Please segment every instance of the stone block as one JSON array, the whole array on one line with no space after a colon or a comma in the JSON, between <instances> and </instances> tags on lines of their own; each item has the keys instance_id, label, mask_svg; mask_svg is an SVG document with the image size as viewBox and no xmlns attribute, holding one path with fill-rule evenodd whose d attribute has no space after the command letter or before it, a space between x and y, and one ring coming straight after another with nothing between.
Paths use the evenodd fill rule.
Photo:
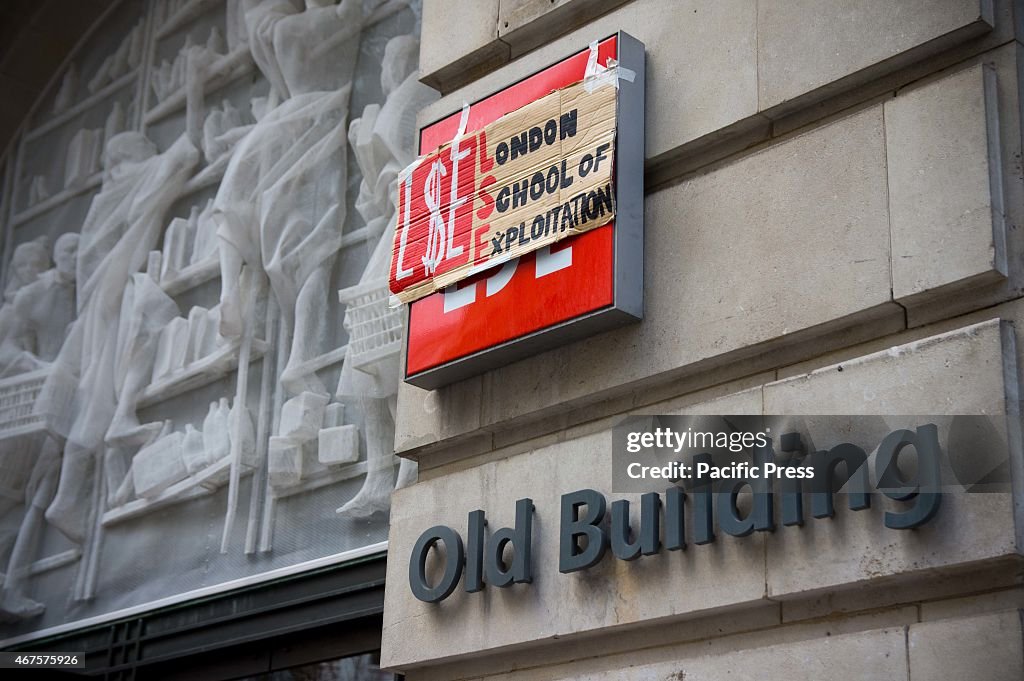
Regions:
<instances>
[{"instance_id":1,"label":"stone block","mask_svg":"<svg viewBox=\"0 0 1024 681\"><path fill-rule=\"evenodd\" d=\"M844 678L877 679L905 679L907 666L903 628L892 628L793 641L760 647L747 647L733 651L718 650L718 655L701 655L691 648L691 655L680 659L665 659L667 655L660 655L661 660L645 664L624 664L619 668L587 676L595 681L610 681L623 678L698 681L717 681L725 676L732 681L763 681L768 678L783 681L816 681L834 676L837 669L848 670ZM625 663L627 658L623 655L620 660Z\"/></svg>"},{"instance_id":2,"label":"stone block","mask_svg":"<svg viewBox=\"0 0 1024 681\"><path fill-rule=\"evenodd\" d=\"M280 437L299 443L315 439L323 423L324 411L329 399L326 395L309 392L305 392L286 401L282 408L279 432Z\"/></svg>"},{"instance_id":3,"label":"stone block","mask_svg":"<svg viewBox=\"0 0 1024 681\"><path fill-rule=\"evenodd\" d=\"M984 614L1010 609L1024 610L1024 586L1017 582L1013 573L1007 570L1008 576L1004 578L1010 587L970 596L920 603L920 620L924 622L935 620L944 620ZM980 591L998 586L990 578L986 583L977 585L976 591Z\"/></svg>"},{"instance_id":4,"label":"stone block","mask_svg":"<svg viewBox=\"0 0 1024 681\"><path fill-rule=\"evenodd\" d=\"M842 503L836 503L836 516L831 519L806 518L803 528L779 527L767 544L767 585L771 598L808 597L825 590L853 589L875 578L913 577L923 570L954 570L979 561L1011 560L1018 554L1013 498L1010 493L971 493L947 491L935 519L911 532L884 528L883 512L905 510L898 502L876 497L870 509L852 512ZM866 415L907 414L935 415L976 414L1006 414L1009 400L1018 394L1012 328L995 319L899 346L764 386L765 413L773 414L816 415L839 414ZM903 426L897 417L879 417L879 434Z\"/></svg>"},{"instance_id":5,"label":"stone block","mask_svg":"<svg viewBox=\"0 0 1024 681\"><path fill-rule=\"evenodd\" d=\"M542 45L567 32L584 26L597 17L629 1L625 0L502 0L499 5L498 24L498 37L510 46L513 59L532 49Z\"/></svg>"},{"instance_id":6,"label":"stone block","mask_svg":"<svg viewBox=\"0 0 1024 681\"><path fill-rule=\"evenodd\" d=\"M852 613L875 612L892 612L893 606L902 606L899 610L910 610L910 622L926 621L931 613L952 611L956 617L1005 609L1008 598L1013 592L1008 589L1017 583L1014 566L1002 561L994 564L988 563L977 568L930 574L923 579L905 580L888 580L884 583L869 582L857 589L824 592L817 596L780 602L783 623L787 624L801 621L825 618L848 617ZM995 588L1000 590L981 596L957 598L953 596ZM997 607L985 607L984 600L1002 603ZM1018 599L1024 608L1024 591Z\"/></svg>"},{"instance_id":7,"label":"stone block","mask_svg":"<svg viewBox=\"0 0 1024 681\"><path fill-rule=\"evenodd\" d=\"M908 639L910 678L916 681L926 681L942 679L985 679L989 681L1017 681L1024 677L1024 636L1022 636L1021 611L1015 609L983 616L918 623L909 627Z\"/></svg>"},{"instance_id":8,"label":"stone block","mask_svg":"<svg viewBox=\"0 0 1024 681\"><path fill-rule=\"evenodd\" d=\"M1003 354L1010 351L1012 330L996 318L907 343L828 366L764 386L764 407L767 414L825 415L832 414L870 415L901 414L953 415L960 414L1006 414L1008 394L1015 392L1016 386L1008 383L1006 376L1013 378L1015 359Z\"/></svg>"},{"instance_id":9,"label":"stone block","mask_svg":"<svg viewBox=\"0 0 1024 681\"><path fill-rule=\"evenodd\" d=\"M998 92L994 102L990 96L985 105L990 149L997 140L1002 163L1001 170L1004 215L1002 221L1005 229L1007 278L999 278L995 270L987 278L995 280L987 286L984 281L966 280L967 285L951 286L938 295L907 298L901 301L907 309L907 326L914 327L989 307L1019 296L1024 280L1024 233L1014 226L1024 223L1024 179L1020 171L1021 137L1021 117L1018 73L1024 60L1024 46L1015 41L979 55L940 74L921 85L925 87L967 69L983 64L994 72ZM993 168L991 178L996 178L997 171ZM998 139L991 132L996 128ZM998 189L991 189L994 198Z\"/></svg>"},{"instance_id":10,"label":"stone block","mask_svg":"<svg viewBox=\"0 0 1024 681\"><path fill-rule=\"evenodd\" d=\"M395 452L404 453L476 431L480 426L480 405L482 397L482 376L475 376L435 391L427 391L404 382L400 384L398 392L395 441Z\"/></svg>"},{"instance_id":11,"label":"stone block","mask_svg":"<svg viewBox=\"0 0 1024 681\"><path fill-rule=\"evenodd\" d=\"M757 4L759 109L764 110L779 106L780 112L800 106L802 100L824 96L856 85L991 30L994 20L992 0L907 0L900 2L884 0L763 0Z\"/></svg>"},{"instance_id":12,"label":"stone block","mask_svg":"<svg viewBox=\"0 0 1024 681\"><path fill-rule=\"evenodd\" d=\"M910 532L887 529L883 523L883 511L905 510L908 506L876 497L870 510L850 511L843 501L836 501L836 516L831 519L806 518L804 528L780 527L768 541L768 589L770 598L781 600L813 596L818 593L859 589L870 580L887 578L898 583L909 583L922 577L922 571L955 570L975 560L1000 560L1015 555L1013 502L1010 494L948 492L944 497L936 517L926 525Z\"/></svg>"},{"instance_id":13,"label":"stone block","mask_svg":"<svg viewBox=\"0 0 1024 681\"><path fill-rule=\"evenodd\" d=\"M426 0L423 5L419 68L421 82L445 93L506 61L509 57L509 46L497 38L499 0Z\"/></svg>"},{"instance_id":14,"label":"stone block","mask_svg":"<svg viewBox=\"0 0 1024 681\"><path fill-rule=\"evenodd\" d=\"M745 0L720 0L710 3L699 0L633 0L558 38L463 87L425 108L418 117L419 124L424 125L460 110L464 102L473 102L528 76L580 50L585 50L591 41L623 30L644 43L647 51L646 156L653 159L681 145L718 132L757 113L756 17L755 4ZM424 36L428 31L425 8Z\"/></svg>"},{"instance_id":15,"label":"stone block","mask_svg":"<svg viewBox=\"0 0 1024 681\"><path fill-rule=\"evenodd\" d=\"M320 463L327 465L333 465L356 462L359 457L359 449L358 428L353 425L343 425L323 429L318 432L318 459Z\"/></svg>"},{"instance_id":16,"label":"stone block","mask_svg":"<svg viewBox=\"0 0 1024 681\"><path fill-rule=\"evenodd\" d=\"M892 237L893 298L907 305L923 298L946 297L961 290L1001 279L1007 272L1000 138L997 108L996 72L988 66L977 64L924 86L898 95L884 104Z\"/></svg>"}]
</instances>

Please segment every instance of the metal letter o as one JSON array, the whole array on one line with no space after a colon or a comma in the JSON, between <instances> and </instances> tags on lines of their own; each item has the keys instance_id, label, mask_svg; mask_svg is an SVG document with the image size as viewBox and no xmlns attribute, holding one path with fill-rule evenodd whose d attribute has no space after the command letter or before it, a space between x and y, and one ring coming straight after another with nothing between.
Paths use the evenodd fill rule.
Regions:
<instances>
[{"instance_id":1,"label":"metal letter o","mask_svg":"<svg viewBox=\"0 0 1024 681\"><path fill-rule=\"evenodd\" d=\"M462 539L453 529L445 526L435 526L425 531L418 539L412 551L409 564L409 581L411 590L417 599L432 603L442 601L454 591L461 577L464 563L464 551ZM437 585L432 587L427 583L426 572L426 560L431 547L438 542L444 543L446 551L445 568L441 579Z\"/></svg>"}]
</instances>

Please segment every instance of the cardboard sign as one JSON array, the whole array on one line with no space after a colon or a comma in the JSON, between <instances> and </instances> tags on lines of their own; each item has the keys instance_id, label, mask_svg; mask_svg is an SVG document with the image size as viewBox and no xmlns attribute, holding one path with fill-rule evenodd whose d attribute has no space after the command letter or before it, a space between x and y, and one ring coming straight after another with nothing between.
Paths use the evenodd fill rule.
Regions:
<instances>
[{"instance_id":1,"label":"cardboard sign","mask_svg":"<svg viewBox=\"0 0 1024 681\"><path fill-rule=\"evenodd\" d=\"M589 170L582 179L573 172L573 191L587 180L600 187L599 177L611 178L613 219L604 223L589 219L560 241L504 262L496 255L497 264L409 304L405 356L405 381L429 390L587 336L641 319L643 312L644 47L638 40L620 32L549 66L427 126L420 130L420 148L443 160L449 173L452 143L457 137L459 162L457 186L467 187L456 195L472 197L454 208L453 248L470 244L466 223L505 234L524 225L523 241L534 240L529 230L540 210L531 211L547 197L498 213L494 205L500 192L496 171L515 163L524 168L541 165L531 160L546 154L543 146L511 160L511 138L533 128L544 129L552 114L539 125L540 116L498 138L491 132L498 123L532 110L531 106L555 92L564 93L582 81L594 63L602 66L616 62L636 76L619 82L603 77L600 82L611 86L592 89L595 95L614 98L613 163ZM562 97L560 93L555 144L572 143L578 151L576 169L588 143L596 151L599 134L596 121L584 127L577 107L576 133L560 140ZM415 193L416 176L425 182L429 166L425 157L399 186L402 199ZM500 143L507 142L509 158L500 167L496 160ZM451 175L442 175L442 193L451 191ZM408 239L403 269L412 265ZM564 201L559 207L559 221L565 213ZM520 210L520 218L505 216ZM408 202L409 215L416 209ZM522 211L532 214L528 222Z\"/></svg>"},{"instance_id":2,"label":"cardboard sign","mask_svg":"<svg viewBox=\"0 0 1024 681\"><path fill-rule=\"evenodd\" d=\"M614 180L617 98L615 82L597 84L579 82L554 91L504 116L472 134L456 133L453 140L418 161L400 180L398 201L399 219L394 238L389 287L401 302L412 302L473 275L573 236L608 224L615 216Z\"/></svg>"}]
</instances>

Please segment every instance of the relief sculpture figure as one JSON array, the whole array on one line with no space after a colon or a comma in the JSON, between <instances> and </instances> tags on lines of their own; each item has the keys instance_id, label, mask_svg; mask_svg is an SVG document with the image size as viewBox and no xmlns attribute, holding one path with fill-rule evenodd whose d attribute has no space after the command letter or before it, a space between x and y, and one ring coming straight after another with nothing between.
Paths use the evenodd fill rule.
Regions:
<instances>
[{"instance_id":1,"label":"relief sculpture figure","mask_svg":"<svg viewBox=\"0 0 1024 681\"><path fill-rule=\"evenodd\" d=\"M55 361L61 375L75 376L78 385L73 399L67 400L60 394L67 384L48 379L39 398L70 404L62 420L69 425L56 496L46 511L46 519L74 542L83 542L92 495L92 480L96 456L101 453L104 438L117 410L116 368L122 299L132 274L142 269L151 250L157 245L169 206L178 197L200 154L184 135L159 155L155 147L142 133L126 132L114 136L106 145L103 186L91 205L81 232L76 269L77 290L76 299L77 316Z\"/></svg>"},{"instance_id":2,"label":"relief sculpture figure","mask_svg":"<svg viewBox=\"0 0 1024 681\"><path fill-rule=\"evenodd\" d=\"M240 275L243 264L267 275L285 326L294 336L288 365L294 366L304 361L324 322L322 312L299 302L311 299L327 300L329 274L340 245L344 221L347 153L346 134L349 99L364 16L361 0L345 0L339 5L309 0L301 13L287 0L242 3L249 44L256 64L272 85L267 109L247 136L237 144L214 202L213 215L221 242L221 334L228 337L242 334ZM290 379L287 370L284 384L293 394L307 390L327 394L313 376Z\"/></svg>"},{"instance_id":3,"label":"relief sculpture figure","mask_svg":"<svg viewBox=\"0 0 1024 681\"><path fill-rule=\"evenodd\" d=\"M16 354L18 358L8 369L18 368L21 373L48 366L57 356L67 331L75 316L75 269L79 234L67 233L56 240L53 257L55 267L41 274L32 282L19 289L11 306L13 312L6 320L3 344L6 354ZM32 617L41 613L45 607L24 594L32 563L36 556L44 525L44 514L55 493L59 473L62 442L48 433L0 445L0 456L4 457L0 469L5 488L15 485L21 488L20 482L8 478L16 476L17 459L29 453L34 455L30 473L23 490L24 513L7 566L0 596L0 615L15 619Z\"/></svg>"},{"instance_id":4,"label":"relief sculpture figure","mask_svg":"<svg viewBox=\"0 0 1024 681\"><path fill-rule=\"evenodd\" d=\"M44 236L34 240L20 244L15 248L10 265L10 276L3 295L3 302L0 306L0 376L8 376L35 369L34 363L23 355L23 349L29 341L21 337L24 333L22 325L18 323L18 315L15 310L15 304L18 293L24 288L33 284L49 265L48 239Z\"/></svg>"},{"instance_id":5,"label":"relief sculpture figure","mask_svg":"<svg viewBox=\"0 0 1024 681\"><path fill-rule=\"evenodd\" d=\"M419 44L415 36L398 36L390 40L385 47L381 83L386 99L383 106L368 105L360 119L354 120L349 135L364 177L355 206L370 229L381 233L359 283L364 286L379 281L385 290L396 218L394 200L398 174L413 161L415 119L417 112L437 97L434 91L418 82L416 70ZM360 492L337 511L356 517L366 517L389 510L391 490L412 481L416 473L415 463L406 459L401 460L397 482L395 477L393 447L398 384L400 380L399 352L396 343L393 351L374 362L372 367L357 368L351 352L344 363L338 390L339 397L356 401L364 413L367 441L367 477ZM383 315L398 315L398 310L387 310L386 295L376 303ZM352 309L347 309L345 321L346 328L352 327Z\"/></svg>"},{"instance_id":6,"label":"relief sculpture figure","mask_svg":"<svg viewBox=\"0 0 1024 681\"><path fill-rule=\"evenodd\" d=\"M46 367L55 359L63 343L67 328L75 314L75 268L79 237L77 233L66 233L57 239L53 254L55 267L43 273L34 281L20 289L15 296L10 309L11 314L3 320L0 344L0 356L10 359L3 371L3 376L9 376Z\"/></svg>"}]
</instances>

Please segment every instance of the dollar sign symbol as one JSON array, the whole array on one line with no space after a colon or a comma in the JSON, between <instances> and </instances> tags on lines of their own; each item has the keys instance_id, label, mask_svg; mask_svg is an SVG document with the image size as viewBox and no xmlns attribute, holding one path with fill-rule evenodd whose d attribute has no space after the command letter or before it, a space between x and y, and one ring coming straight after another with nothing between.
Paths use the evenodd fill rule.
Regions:
<instances>
[{"instance_id":1,"label":"dollar sign symbol","mask_svg":"<svg viewBox=\"0 0 1024 681\"><path fill-rule=\"evenodd\" d=\"M445 249L445 241L446 223L440 212L441 179L447 172L442 162L439 158L432 165L427 177L424 189L424 199L430 213L428 238L426 252L422 259L424 267L428 275L432 275L443 258Z\"/></svg>"}]
</instances>

